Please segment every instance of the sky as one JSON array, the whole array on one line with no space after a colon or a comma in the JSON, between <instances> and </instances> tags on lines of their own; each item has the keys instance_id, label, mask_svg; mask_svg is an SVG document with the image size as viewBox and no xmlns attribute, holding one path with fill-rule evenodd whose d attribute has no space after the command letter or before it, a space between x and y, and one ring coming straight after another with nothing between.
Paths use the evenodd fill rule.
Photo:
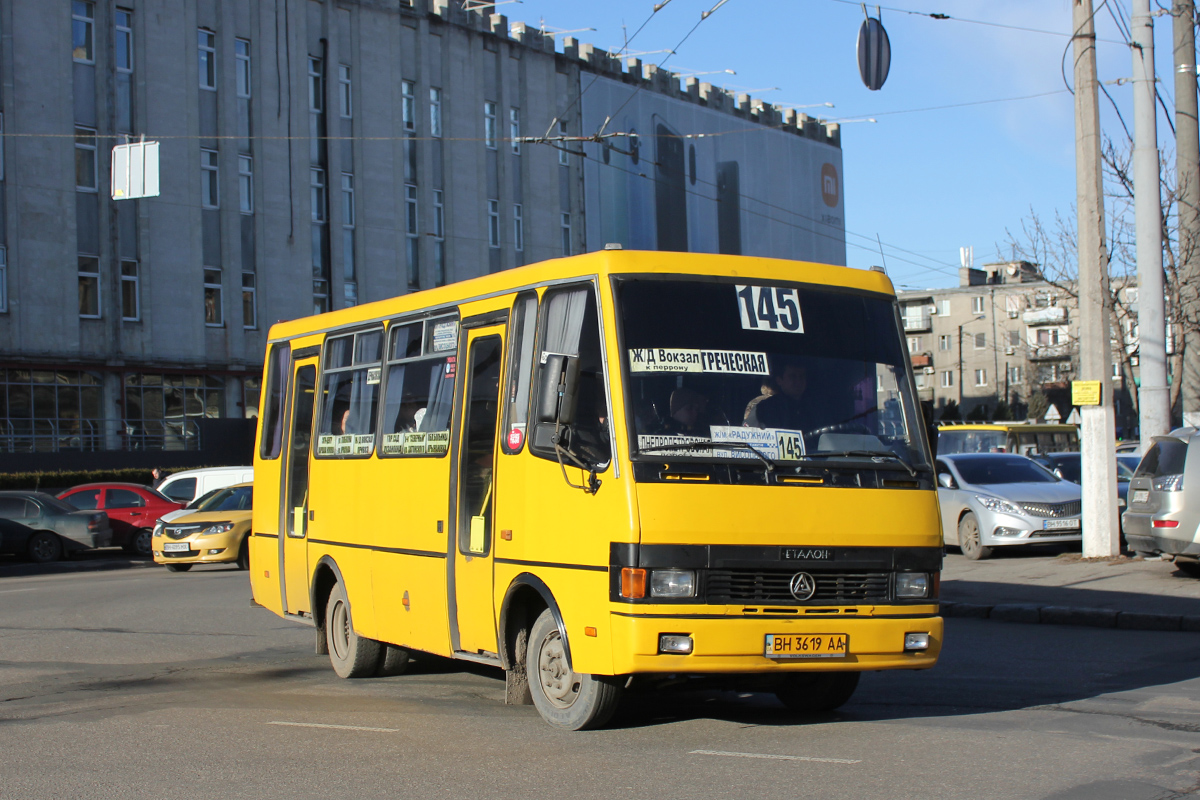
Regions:
<instances>
[{"instance_id":1,"label":"sky","mask_svg":"<svg viewBox=\"0 0 1200 800\"><path fill-rule=\"evenodd\" d=\"M704 75L699 79L752 94L767 102L795 105L834 103L834 107L803 109L808 114L841 121L848 266L863 268L882 264L899 289L957 286L961 247L972 247L975 265L1011 258L1008 231L1019 235L1022 221L1034 212L1044 219L1075 214L1074 100L1062 76L1073 85L1070 43L1072 0L894 0L879 13L893 50L890 72L881 91L868 91L859 77L854 46L864 15L861 4L844 0L728 0L680 42L717 0L671 0L655 14L655 0L525 0L496 7L511 20L563 31L592 28L569 35L615 52L644 24L628 47L631 53L675 49L642 58L680 72L734 70L736 74ZM1113 17L1131 18L1131 0L1095 0L1099 80L1111 81L1132 76L1132 54ZM1128 142L1118 112L1132 132L1132 86L1107 85L1112 102L1100 95L1102 132L1119 144ZM1154 17L1159 90L1168 108L1173 108L1174 86L1169 15ZM1164 111L1158 109L1159 144L1173 154L1174 141ZM948 21L929 17L948 13Z\"/></svg>"}]
</instances>

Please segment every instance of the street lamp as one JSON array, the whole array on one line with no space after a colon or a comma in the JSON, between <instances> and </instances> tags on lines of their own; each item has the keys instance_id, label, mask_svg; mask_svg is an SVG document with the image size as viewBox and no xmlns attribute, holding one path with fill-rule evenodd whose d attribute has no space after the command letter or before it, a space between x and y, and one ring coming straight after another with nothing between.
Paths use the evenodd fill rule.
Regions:
<instances>
[{"instance_id":1,"label":"street lamp","mask_svg":"<svg viewBox=\"0 0 1200 800\"><path fill-rule=\"evenodd\" d=\"M986 315L981 314L962 324L958 325L958 405L960 415L963 401L963 330L964 326L972 322L986 319Z\"/></svg>"}]
</instances>

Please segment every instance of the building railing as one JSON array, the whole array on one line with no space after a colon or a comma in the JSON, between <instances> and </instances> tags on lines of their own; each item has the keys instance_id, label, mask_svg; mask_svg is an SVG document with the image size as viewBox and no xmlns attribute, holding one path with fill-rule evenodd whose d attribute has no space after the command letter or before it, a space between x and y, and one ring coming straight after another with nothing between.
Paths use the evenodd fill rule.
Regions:
<instances>
[{"instance_id":1,"label":"building railing","mask_svg":"<svg viewBox=\"0 0 1200 800\"><path fill-rule=\"evenodd\" d=\"M907 332L916 331L923 331L932 329L932 315L928 313L918 315L906 315L902 317L904 330Z\"/></svg>"},{"instance_id":2,"label":"building railing","mask_svg":"<svg viewBox=\"0 0 1200 800\"><path fill-rule=\"evenodd\" d=\"M94 452L107 451L179 451L200 449L200 436L198 423L195 419L183 417L160 420L141 420L61 418L9 419L0 420L0 452L10 453Z\"/></svg>"}]
</instances>

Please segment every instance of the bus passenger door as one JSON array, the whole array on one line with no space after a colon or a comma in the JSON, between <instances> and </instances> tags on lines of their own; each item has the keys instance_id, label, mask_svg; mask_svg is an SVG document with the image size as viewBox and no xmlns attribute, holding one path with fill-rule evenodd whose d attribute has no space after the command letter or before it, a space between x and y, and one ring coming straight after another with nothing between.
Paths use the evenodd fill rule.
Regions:
<instances>
[{"instance_id":1,"label":"bus passenger door","mask_svg":"<svg viewBox=\"0 0 1200 800\"><path fill-rule=\"evenodd\" d=\"M498 652L493 599L493 543L496 496L495 487L501 366L503 351L503 325L468 330L465 381L457 458L456 537L456 545L452 554L455 609L453 615L457 636L452 637L455 650L473 654Z\"/></svg>"},{"instance_id":2,"label":"bus passenger door","mask_svg":"<svg viewBox=\"0 0 1200 800\"><path fill-rule=\"evenodd\" d=\"M310 611L307 553L307 528L309 472L315 394L316 358L296 362L292 383L293 389L287 441L287 474L281 505L283 517L280 527L284 534L280 551L280 572L285 612L293 614Z\"/></svg>"}]
</instances>

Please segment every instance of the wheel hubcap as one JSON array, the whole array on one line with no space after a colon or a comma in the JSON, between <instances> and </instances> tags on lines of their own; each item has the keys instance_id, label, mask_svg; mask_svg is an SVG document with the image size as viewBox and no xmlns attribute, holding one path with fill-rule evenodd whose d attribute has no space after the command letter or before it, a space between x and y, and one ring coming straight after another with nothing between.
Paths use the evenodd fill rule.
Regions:
<instances>
[{"instance_id":1,"label":"wheel hubcap","mask_svg":"<svg viewBox=\"0 0 1200 800\"><path fill-rule=\"evenodd\" d=\"M570 707L578 697L579 689L579 678L571 669L558 631L554 631L544 639L539 649L538 663L541 686L545 695L554 706L561 708Z\"/></svg>"},{"instance_id":2,"label":"wheel hubcap","mask_svg":"<svg viewBox=\"0 0 1200 800\"><path fill-rule=\"evenodd\" d=\"M135 540L135 549L138 554L143 555L148 555L151 551L151 532L147 531L142 531L137 536Z\"/></svg>"},{"instance_id":3,"label":"wheel hubcap","mask_svg":"<svg viewBox=\"0 0 1200 800\"><path fill-rule=\"evenodd\" d=\"M331 624L330 639L335 653L339 659L345 659L349 649L350 626L345 604L339 600L335 603L331 617Z\"/></svg>"},{"instance_id":4,"label":"wheel hubcap","mask_svg":"<svg viewBox=\"0 0 1200 800\"><path fill-rule=\"evenodd\" d=\"M53 555L53 546L50 540L42 538L35 544L35 551L38 557L43 559L47 559Z\"/></svg>"}]
</instances>

